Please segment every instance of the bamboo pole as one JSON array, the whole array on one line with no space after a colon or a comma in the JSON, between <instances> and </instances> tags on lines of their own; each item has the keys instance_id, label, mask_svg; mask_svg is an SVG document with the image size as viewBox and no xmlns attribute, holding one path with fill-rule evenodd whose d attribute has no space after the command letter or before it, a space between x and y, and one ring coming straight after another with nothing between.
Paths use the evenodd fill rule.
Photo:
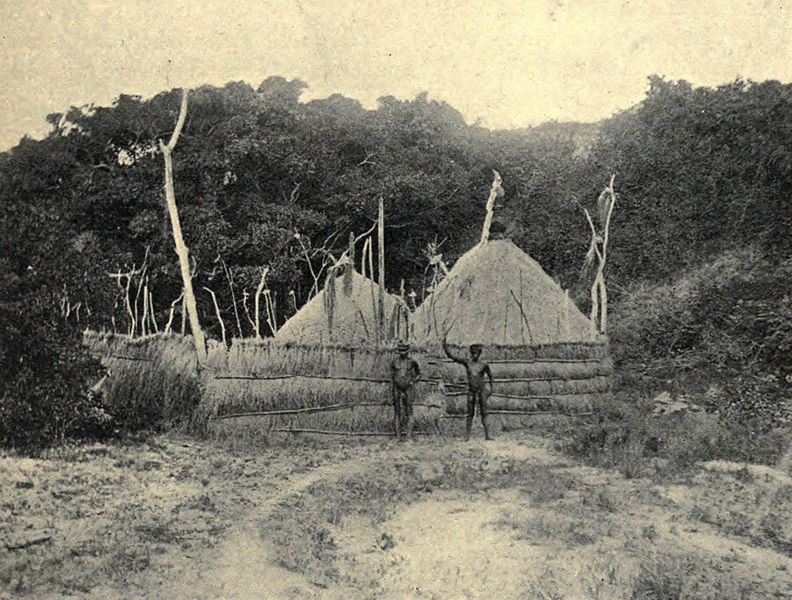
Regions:
<instances>
[{"instance_id":1,"label":"bamboo pole","mask_svg":"<svg viewBox=\"0 0 792 600\"><path fill-rule=\"evenodd\" d=\"M172 227L175 245L175 250L178 257L184 290L184 296L195 346L197 360L199 365L206 361L206 352L205 337L199 321L197 306L193 288L189 265L189 251L184 241L175 196L173 173L172 153L177 143L186 119L188 100L188 90L183 89L179 114L176 125L170 140L167 145L162 140L158 141L164 157L165 193L168 211Z\"/></svg>"},{"instance_id":2,"label":"bamboo pole","mask_svg":"<svg viewBox=\"0 0 792 600\"><path fill-rule=\"evenodd\" d=\"M254 298L255 321L255 337L258 341L261 339L260 330L260 297L266 283L266 277L268 273L268 267L262 267L260 279L256 289L255 300Z\"/></svg>"},{"instance_id":3,"label":"bamboo pole","mask_svg":"<svg viewBox=\"0 0 792 600\"><path fill-rule=\"evenodd\" d=\"M379 339L381 341L385 339L385 249L384 226L384 199L380 196L378 210L378 273L379 293L377 317L378 321Z\"/></svg>"}]
</instances>

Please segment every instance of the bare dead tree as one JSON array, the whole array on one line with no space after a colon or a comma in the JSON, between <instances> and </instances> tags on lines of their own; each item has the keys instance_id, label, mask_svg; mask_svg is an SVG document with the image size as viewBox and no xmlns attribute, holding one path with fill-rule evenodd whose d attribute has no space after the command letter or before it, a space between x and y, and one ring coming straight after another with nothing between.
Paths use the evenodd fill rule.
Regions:
<instances>
[{"instance_id":1,"label":"bare dead tree","mask_svg":"<svg viewBox=\"0 0 792 600\"><path fill-rule=\"evenodd\" d=\"M278 328L276 317L276 307L275 302L270 289L264 290L265 306L267 317L267 322L273 335L277 332Z\"/></svg>"},{"instance_id":2,"label":"bare dead tree","mask_svg":"<svg viewBox=\"0 0 792 600\"><path fill-rule=\"evenodd\" d=\"M260 299L262 292L266 286L266 278L269 271L269 267L262 267L259 282L257 286L254 301L255 319L254 330L256 339L261 339L260 330Z\"/></svg>"},{"instance_id":3,"label":"bare dead tree","mask_svg":"<svg viewBox=\"0 0 792 600\"><path fill-rule=\"evenodd\" d=\"M233 284L233 277L231 271L227 266L222 256L218 255L218 258L220 262L227 280L231 295L232 303L239 337L242 338L243 334L241 326L241 322L237 306Z\"/></svg>"},{"instance_id":4,"label":"bare dead tree","mask_svg":"<svg viewBox=\"0 0 792 600\"><path fill-rule=\"evenodd\" d=\"M377 317L377 323L379 331L379 339L383 340L385 336L385 246L384 227L385 229L384 206L384 199L380 196L378 206L378 285L379 291Z\"/></svg>"},{"instance_id":5,"label":"bare dead tree","mask_svg":"<svg viewBox=\"0 0 792 600\"><path fill-rule=\"evenodd\" d=\"M493 180L486 205L486 214L481 237L480 244L485 244L489 239L490 230L494 209L495 198L503 196L502 180L500 175L497 171L493 170L494 179Z\"/></svg>"},{"instance_id":6,"label":"bare dead tree","mask_svg":"<svg viewBox=\"0 0 792 600\"><path fill-rule=\"evenodd\" d=\"M378 164L370 159L374 158L377 154L376 152L370 152L366 151L366 157L356 165L359 167L366 165L375 165Z\"/></svg>"},{"instance_id":7,"label":"bare dead tree","mask_svg":"<svg viewBox=\"0 0 792 600\"><path fill-rule=\"evenodd\" d=\"M164 333L169 333L171 330L172 323L174 315L175 309L176 304L183 300L183 291L171 304L168 319L164 329Z\"/></svg>"},{"instance_id":8,"label":"bare dead tree","mask_svg":"<svg viewBox=\"0 0 792 600\"><path fill-rule=\"evenodd\" d=\"M187 112L188 90L183 89L180 110L176 125L170 140L167 145L160 139L159 144L164 157L165 187L165 195L175 243L175 250L179 260L179 264L183 282L184 297L195 346L198 363L201 364L206 359L206 349L204 335L200 325L189 265L189 252L183 238L178 210L176 203L173 176L173 170L172 153L176 145L185 121Z\"/></svg>"},{"instance_id":9,"label":"bare dead tree","mask_svg":"<svg viewBox=\"0 0 792 600\"><path fill-rule=\"evenodd\" d=\"M141 328L141 335L143 336L147 335L147 325L149 309L148 305L149 295L147 277L141 279L143 282L143 303L142 307Z\"/></svg>"},{"instance_id":10,"label":"bare dead tree","mask_svg":"<svg viewBox=\"0 0 792 600\"><path fill-rule=\"evenodd\" d=\"M226 330L224 322L222 318L220 309L218 305L216 296L214 291L204 285L203 289L207 291L211 295L217 318L221 328L221 332L222 342L225 347L227 345Z\"/></svg>"},{"instance_id":11,"label":"bare dead tree","mask_svg":"<svg viewBox=\"0 0 792 600\"><path fill-rule=\"evenodd\" d=\"M250 295L247 290L248 289L243 289L243 294L242 298L243 308L244 313L247 320L255 334L255 324L251 317L248 303L248 299Z\"/></svg>"},{"instance_id":12,"label":"bare dead tree","mask_svg":"<svg viewBox=\"0 0 792 600\"><path fill-rule=\"evenodd\" d=\"M614 187L615 175L611 175L609 184L600 194L597 201L598 217L602 231L600 235L588 210L583 209L592 234L590 245L584 264L584 268L597 260L597 267L591 289L591 311L590 316L592 336L596 335L596 333L605 334L607 330L607 306L608 298L605 277L605 271L609 238L609 231L611 219L616 200L616 195Z\"/></svg>"},{"instance_id":13,"label":"bare dead tree","mask_svg":"<svg viewBox=\"0 0 792 600\"><path fill-rule=\"evenodd\" d=\"M149 289L149 302L150 320L153 327L154 333L159 333L159 328L156 320L155 313L153 296L153 292Z\"/></svg>"}]
</instances>

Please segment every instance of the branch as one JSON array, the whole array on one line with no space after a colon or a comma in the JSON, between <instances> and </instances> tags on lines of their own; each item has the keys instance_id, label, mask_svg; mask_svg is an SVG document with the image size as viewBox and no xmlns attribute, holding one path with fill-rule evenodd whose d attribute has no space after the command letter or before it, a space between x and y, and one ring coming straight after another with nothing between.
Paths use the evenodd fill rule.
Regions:
<instances>
[{"instance_id":1,"label":"branch","mask_svg":"<svg viewBox=\"0 0 792 600\"><path fill-rule=\"evenodd\" d=\"M370 152L366 151L366 157L360 162L355 166L359 166L358 167L368 164L372 165L376 165L377 164L369 159L373 158L378 153L374 152Z\"/></svg>"},{"instance_id":2,"label":"branch","mask_svg":"<svg viewBox=\"0 0 792 600\"><path fill-rule=\"evenodd\" d=\"M163 145L161 141L160 142L161 146L168 151L168 153L172 152L177 143L186 119L188 99L188 90L184 89L181 97L180 110L176 125L170 140L167 145Z\"/></svg>"}]
</instances>

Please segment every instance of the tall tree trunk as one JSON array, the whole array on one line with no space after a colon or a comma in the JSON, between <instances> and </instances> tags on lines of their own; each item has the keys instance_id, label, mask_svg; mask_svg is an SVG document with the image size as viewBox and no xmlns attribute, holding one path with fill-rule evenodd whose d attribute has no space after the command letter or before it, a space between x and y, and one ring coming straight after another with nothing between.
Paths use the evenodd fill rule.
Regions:
<instances>
[{"instance_id":1,"label":"tall tree trunk","mask_svg":"<svg viewBox=\"0 0 792 600\"><path fill-rule=\"evenodd\" d=\"M200 325L189 265L189 253L183 238L178 210L176 204L173 177L173 171L172 152L175 147L184 124L187 112L188 91L183 89L179 116L171 138L167 145L160 140L160 147L163 153L165 177L165 195L173 232L176 253L178 257L184 290L184 295L197 357L199 365L206 360L206 350L204 334Z\"/></svg>"}]
</instances>

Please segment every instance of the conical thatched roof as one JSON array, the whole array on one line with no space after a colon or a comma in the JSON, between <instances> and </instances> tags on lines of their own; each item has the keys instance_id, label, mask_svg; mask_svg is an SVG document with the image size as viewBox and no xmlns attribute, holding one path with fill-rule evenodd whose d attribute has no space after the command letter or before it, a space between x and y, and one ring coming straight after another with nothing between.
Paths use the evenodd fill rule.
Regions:
<instances>
[{"instance_id":1,"label":"conical thatched roof","mask_svg":"<svg viewBox=\"0 0 792 600\"><path fill-rule=\"evenodd\" d=\"M447 331L449 343L459 345L476 343L502 345L532 345L562 342L592 341L589 321L567 297L565 293L543 270L540 265L508 240L492 240L473 248L462 256L432 294L424 300L414 317L414 336L418 343L438 343Z\"/></svg>"},{"instance_id":2,"label":"conical thatched roof","mask_svg":"<svg viewBox=\"0 0 792 600\"><path fill-rule=\"evenodd\" d=\"M373 342L376 338L376 320L374 306L378 303L379 291L376 283L353 270L349 295L344 292L344 276L340 276L334 279L334 293L328 293L327 286L288 320L276 334L275 339L279 341L312 344L330 343L353 346ZM400 299L394 295L385 293L385 320L386 326L391 322L394 311ZM332 329L328 314L328 300L332 296Z\"/></svg>"}]
</instances>

